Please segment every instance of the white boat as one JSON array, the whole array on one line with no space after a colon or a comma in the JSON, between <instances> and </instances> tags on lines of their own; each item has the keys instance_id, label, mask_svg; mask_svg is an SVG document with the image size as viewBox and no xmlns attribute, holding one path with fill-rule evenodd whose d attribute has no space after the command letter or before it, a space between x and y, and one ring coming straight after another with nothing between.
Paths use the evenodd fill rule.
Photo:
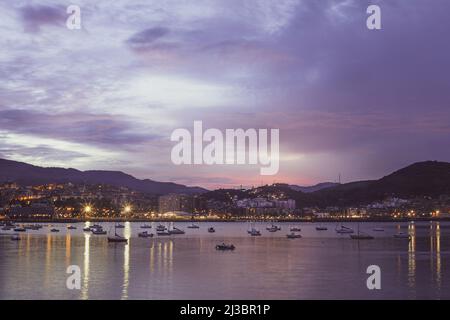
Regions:
<instances>
[{"instance_id":1,"label":"white boat","mask_svg":"<svg viewBox=\"0 0 450 320\"><path fill-rule=\"evenodd\" d=\"M342 227L335 229L337 233L342 234L349 234L354 233L354 230L348 227L346 227L342 225L340 226Z\"/></svg>"},{"instance_id":2,"label":"white boat","mask_svg":"<svg viewBox=\"0 0 450 320\"><path fill-rule=\"evenodd\" d=\"M270 232L274 232L278 231L278 228L275 226L269 226L271 227L267 227L266 230Z\"/></svg>"},{"instance_id":3,"label":"white boat","mask_svg":"<svg viewBox=\"0 0 450 320\"><path fill-rule=\"evenodd\" d=\"M182 230L175 227L174 227L171 229L167 231L171 234L185 234L185 231Z\"/></svg>"},{"instance_id":4,"label":"white boat","mask_svg":"<svg viewBox=\"0 0 450 320\"><path fill-rule=\"evenodd\" d=\"M285 236L289 239L301 238L302 236L300 234L293 232L290 233Z\"/></svg>"},{"instance_id":5,"label":"white boat","mask_svg":"<svg viewBox=\"0 0 450 320\"><path fill-rule=\"evenodd\" d=\"M191 223L191 224L187 226L187 228L194 229L198 229L199 227L200 226L193 223Z\"/></svg>"},{"instance_id":6,"label":"white boat","mask_svg":"<svg viewBox=\"0 0 450 320\"><path fill-rule=\"evenodd\" d=\"M91 228L91 230L92 234L97 235L104 235L108 233L104 230L103 229L102 227L98 228Z\"/></svg>"},{"instance_id":7,"label":"white boat","mask_svg":"<svg viewBox=\"0 0 450 320\"><path fill-rule=\"evenodd\" d=\"M157 231L157 235L160 236L170 236L171 234L168 230L164 230L162 231Z\"/></svg>"},{"instance_id":8,"label":"white boat","mask_svg":"<svg viewBox=\"0 0 450 320\"><path fill-rule=\"evenodd\" d=\"M167 229L167 227L161 224L160 224L156 227L156 231L163 232L161 231L166 231Z\"/></svg>"}]
</instances>

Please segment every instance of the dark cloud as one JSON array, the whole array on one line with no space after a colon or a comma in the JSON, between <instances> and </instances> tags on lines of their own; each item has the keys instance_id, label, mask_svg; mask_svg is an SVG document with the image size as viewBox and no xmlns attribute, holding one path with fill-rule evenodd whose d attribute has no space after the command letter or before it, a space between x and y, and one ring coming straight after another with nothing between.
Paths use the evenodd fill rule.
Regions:
<instances>
[{"instance_id":1,"label":"dark cloud","mask_svg":"<svg viewBox=\"0 0 450 320\"><path fill-rule=\"evenodd\" d=\"M26 31L31 32L38 32L41 26L46 25L63 25L65 21L66 17L65 8L62 6L31 5L30 5L20 8L20 14Z\"/></svg>"},{"instance_id":2,"label":"dark cloud","mask_svg":"<svg viewBox=\"0 0 450 320\"><path fill-rule=\"evenodd\" d=\"M126 41L129 46L134 49L139 50L148 49L154 46L156 41L160 39L169 34L169 29L162 27L152 27L154 28L149 28L136 33L132 36ZM169 44L165 44L166 46Z\"/></svg>"},{"instance_id":3,"label":"dark cloud","mask_svg":"<svg viewBox=\"0 0 450 320\"><path fill-rule=\"evenodd\" d=\"M123 119L123 117L110 115L75 113L63 113L53 114L16 109L8 109L4 110L0 110L0 127L4 130L17 133L29 134L44 137L102 146L113 148L115 147L130 148L141 143L149 142L158 137L158 136L150 132L146 133L136 133L134 130L136 125L129 121Z\"/></svg>"}]
</instances>

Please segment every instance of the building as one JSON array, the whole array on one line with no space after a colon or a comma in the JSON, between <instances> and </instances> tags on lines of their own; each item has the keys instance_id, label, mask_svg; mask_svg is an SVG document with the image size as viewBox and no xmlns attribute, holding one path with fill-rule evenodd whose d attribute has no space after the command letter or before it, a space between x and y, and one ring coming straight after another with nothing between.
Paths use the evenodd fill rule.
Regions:
<instances>
[{"instance_id":1,"label":"building","mask_svg":"<svg viewBox=\"0 0 450 320\"><path fill-rule=\"evenodd\" d=\"M180 194L170 194L164 195L159 197L159 212L162 214L169 212L193 212L193 208L194 200L192 196Z\"/></svg>"},{"instance_id":2,"label":"building","mask_svg":"<svg viewBox=\"0 0 450 320\"><path fill-rule=\"evenodd\" d=\"M8 210L7 215L10 219L14 219L18 220L25 219L43 219L41 220L52 219L54 216L54 207L47 205L36 204L31 206L26 207L16 206L12 207Z\"/></svg>"}]
</instances>

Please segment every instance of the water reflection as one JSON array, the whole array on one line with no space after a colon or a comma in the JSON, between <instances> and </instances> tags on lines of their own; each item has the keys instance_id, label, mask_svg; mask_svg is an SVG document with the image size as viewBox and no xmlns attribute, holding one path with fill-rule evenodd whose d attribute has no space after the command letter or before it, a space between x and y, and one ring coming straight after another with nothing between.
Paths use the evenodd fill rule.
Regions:
<instances>
[{"instance_id":1,"label":"water reflection","mask_svg":"<svg viewBox=\"0 0 450 320\"><path fill-rule=\"evenodd\" d=\"M81 293L81 299L85 300L89 298L89 278L90 256L90 240L91 234L89 233L84 233L84 247L83 262L84 266L83 275L83 283Z\"/></svg>"},{"instance_id":2,"label":"water reflection","mask_svg":"<svg viewBox=\"0 0 450 320\"><path fill-rule=\"evenodd\" d=\"M128 243L124 245L124 254L123 275L123 279L122 292L121 299L128 299L129 276L130 264L129 265L130 260L130 256L131 234L131 227L129 222L125 223L124 233L124 237L128 239Z\"/></svg>"},{"instance_id":3,"label":"water reflection","mask_svg":"<svg viewBox=\"0 0 450 320\"><path fill-rule=\"evenodd\" d=\"M408 246L408 283L409 287L415 289L416 281L416 230L414 222L412 222L408 224L408 233L410 236L410 238ZM413 292L415 292L414 289Z\"/></svg>"}]
</instances>

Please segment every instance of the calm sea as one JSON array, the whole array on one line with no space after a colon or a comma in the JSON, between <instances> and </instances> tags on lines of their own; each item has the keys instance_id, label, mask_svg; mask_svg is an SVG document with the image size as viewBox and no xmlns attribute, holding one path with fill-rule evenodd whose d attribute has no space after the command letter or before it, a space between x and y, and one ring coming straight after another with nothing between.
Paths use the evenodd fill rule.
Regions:
<instances>
[{"instance_id":1,"label":"calm sea","mask_svg":"<svg viewBox=\"0 0 450 320\"><path fill-rule=\"evenodd\" d=\"M360 230L375 236L374 240L352 241L348 235L340 235L335 232L336 223L321 224L328 227L328 231L317 231L313 223L277 223L283 230L273 233L266 231L267 223L257 223L256 227L262 231L262 237L252 237L247 234L248 223L206 223L199 223L200 229L188 229L188 223L176 223L177 227L184 229L187 234L147 239L136 237L142 223L126 223L125 228L117 231L129 238L129 244L108 243L106 236L83 232L84 223L76 224L77 230L67 230L66 224L54 224L37 231L28 231L20 235L21 241L12 241L8 235L0 235L0 299L362 299L450 299L450 223L360 223ZM366 272L368 265L378 265L381 269L381 290L367 290L366 281L369 276ZM79 265L81 272L81 289L69 290L66 285L67 275L66 270L69 265ZM237 249L232 252L215 251L215 245L223 241L234 244ZM287 239L286 235L292 226L299 226L303 237L299 239ZM411 239L395 239L393 235L400 231L410 233ZM357 223L344 223L349 227L357 229ZM60 228L60 233L50 233L50 228ZM216 233L207 233L209 226L215 227ZM114 223L103 223L105 230L109 229ZM379 226L385 231L372 231ZM145 230L155 232L154 228Z\"/></svg>"}]
</instances>

